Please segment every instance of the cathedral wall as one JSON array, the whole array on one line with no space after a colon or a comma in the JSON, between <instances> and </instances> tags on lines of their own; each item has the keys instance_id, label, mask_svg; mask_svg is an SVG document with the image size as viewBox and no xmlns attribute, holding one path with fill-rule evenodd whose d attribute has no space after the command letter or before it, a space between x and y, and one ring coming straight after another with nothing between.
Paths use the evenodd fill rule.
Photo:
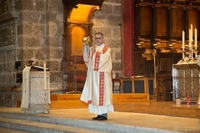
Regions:
<instances>
[{"instance_id":1,"label":"cathedral wall","mask_svg":"<svg viewBox=\"0 0 200 133\"><path fill-rule=\"evenodd\" d=\"M93 20L92 20L94 24L93 29L93 33L100 31L100 32L104 33L104 38L106 46L107 45L111 48L112 52L113 72L112 70L113 76L113 77L117 77L121 76L121 71L122 67L121 60L121 27L122 23L121 10L121 0L105 0L102 5L101 10L95 12L93 16Z\"/></svg>"},{"instance_id":2,"label":"cathedral wall","mask_svg":"<svg viewBox=\"0 0 200 133\"><path fill-rule=\"evenodd\" d=\"M63 8L62 1L60 0L41 0L33 1L31 2L26 0L22 0L22 10L21 8L22 13L21 18L22 22L20 26L18 26L22 29L21 31L22 33L19 41L22 45L23 56L22 54L23 65L27 64L28 60L33 60L34 62L35 60L34 65L39 66L43 66L44 60L48 61L47 62L47 66L50 70L51 75L50 78L52 86L57 86L56 89L61 89L61 85L60 84L62 83L61 78L61 64L63 49L62 44L63 22ZM49 3L45 3L45 1L47 2Z\"/></svg>"},{"instance_id":3,"label":"cathedral wall","mask_svg":"<svg viewBox=\"0 0 200 133\"><path fill-rule=\"evenodd\" d=\"M63 22L63 7L62 0L31 0L33 1L25 0L18 0L14 3L11 2L11 0L7 0L5 4L8 6L8 10L3 13L3 11L0 15L1 18L7 18L11 11L11 5L14 4L15 12L18 13L18 17L4 20L0 22L0 32L8 32L13 31L16 36L15 38L13 37L14 40L12 45L5 43L8 41L5 39L8 35L0 36L0 57L0 95L1 99L0 106L17 106L17 100L21 99L21 92L22 86L21 79L17 79L22 77L22 71L25 65L28 65L28 60L34 60L33 65L43 67L44 62L46 59L47 66L50 70L50 75L51 91L54 92L61 90L62 79L61 78L62 74L61 69L61 62L63 57L62 53L63 49L62 44ZM17 69L16 66L17 61L18 62ZM9 27L6 29L3 27ZM9 13L7 16L7 11ZM5 40L1 39L4 38Z\"/></svg>"},{"instance_id":4,"label":"cathedral wall","mask_svg":"<svg viewBox=\"0 0 200 133\"><path fill-rule=\"evenodd\" d=\"M9 32L9 37L11 35L12 44L7 47L6 40L1 40L6 37L0 35L0 106L19 106L17 102L21 98L21 94L22 84L20 80L24 66L27 65L29 60L33 60L34 61L33 65L38 66L43 66L44 61L46 60L47 66L50 70L50 84L52 93L58 93L62 88L62 70L63 46L62 38L63 30L63 7L62 0L16 0L15 2L11 0L7 0L6 3L8 7L6 12L13 12L18 14L18 16L9 20L3 21L0 22L0 29L1 35L4 27L9 27L5 30ZM104 33L105 39L105 43L110 47L112 51L113 69L113 76L116 77L120 76L121 72L121 26L122 22L121 17L121 0L105 0L102 6L100 11L96 11L92 19L94 23L93 32L99 31ZM3 14L0 9L0 18L4 18L7 17L4 12Z\"/></svg>"}]
</instances>

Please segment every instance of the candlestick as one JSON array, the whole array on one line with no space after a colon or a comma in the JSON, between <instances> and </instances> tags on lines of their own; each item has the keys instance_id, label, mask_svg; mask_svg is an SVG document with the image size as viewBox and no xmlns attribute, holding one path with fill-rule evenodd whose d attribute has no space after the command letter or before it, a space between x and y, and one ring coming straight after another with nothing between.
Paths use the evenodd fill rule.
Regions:
<instances>
[{"instance_id":1,"label":"candlestick","mask_svg":"<svg viewBox=\"0 0 200 133\"><path fill-rule=\"evenodd\" d=\"M197 29L195 27L195 50L197 50Z\"/></svg>"},{"instance_id":2,"label":"candlestick","mask_svg":"<svg viewBox=\"0 0 200 133\"><path fill-rule=\"evenodd\" d=\"M191 44L193 40L193 25L191 23Z\"/></svg>"},{"instance_id":3,"label":"candlestick","mask_svg":"<svg viewBox=\"0 0 200 133\"><path fill-rule=\"evenodd\" d=\"M189 41L188 48L191 49L191 29L189 29Z\"/></svg>"},{"instance_id":4,"label":"candlestick","mask_svg":"<svg viewBox=\"0 0 200 133\"><path fill-rule=\"evenodd\" d=\"M186 58L185 57L184 51L185 49L185 33L186 32L182 31L182 59Z\"/></svg>"},{"instance_id":5,"label":"candlestick","mask_svg":"<svg viewBox=\"0 0 200 133\"><path fill-rule=\"evenodd\" d=\"M186 32L182 31L182 47L184 50L185 46L185 33Z\"/></svg>"},{"instance_id":6,"label":"candlestick","mask_svg":"<svg viewBox=\"0 0 200 133\"><path fill-rule=\"evenodd\" d=\"M47 89L46 78L46 62L44 60L44 89Z\"/></svg>"}]
</instances>

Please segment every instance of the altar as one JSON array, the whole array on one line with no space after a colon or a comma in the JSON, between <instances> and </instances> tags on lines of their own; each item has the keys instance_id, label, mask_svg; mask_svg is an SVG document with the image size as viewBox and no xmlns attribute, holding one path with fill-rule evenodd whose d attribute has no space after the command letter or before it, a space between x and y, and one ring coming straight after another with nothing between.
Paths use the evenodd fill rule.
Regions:
<instances>
[{"instance_id":1,"label":"altar","mask_svg":"<svg viewBox=\"0 0 200 133\"><path fill-rule=\"evenodd\" d=\"M185 44L185 33L186 32L182 31L182 58L178 63L173 65L172 67L173 87L173 100L179 99L184 102L187 102L187 104L191 104L189 103L192 102L199 104L200 100L200 54L200 49L198 49L197 33L197 29L195 28L194 32L193 31L193 27L191 24L191 28L189 30L189 39L187 44ZM194 40L193 37L193 33L194 33Z\"/></svg>"},{"instance_id":2,"label":"altar","mask_svg":"<svg viewBox=\"0 0 200 133\"><path fill-rule=\"evenodd\" d=\"M200 73L200 68L197 64L197 61L193 61L195 62L182 63L174 64L172 67L173 86L173 99L175 102L175 99L185 99L187 96L191 98L192 101L197 101L199 92L200 90L200 77L199 79Z\"/></svg>"}]
</instances>

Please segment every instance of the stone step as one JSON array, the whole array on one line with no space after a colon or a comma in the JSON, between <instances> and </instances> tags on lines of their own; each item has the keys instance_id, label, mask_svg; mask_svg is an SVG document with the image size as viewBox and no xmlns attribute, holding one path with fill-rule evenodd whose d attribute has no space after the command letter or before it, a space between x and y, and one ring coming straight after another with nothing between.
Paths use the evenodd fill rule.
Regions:
<instances>
[{"instance_id":1,"label":"stone step","mask_svg":"<svg viewBox=\"0 0 200 133\"><path fill-rule=\"evenodd\" d=\"M51 100L50 109L62 109L79 108L87 108L88 105L80 100L81 94L51 94ZM120 103L126 104L134 102L155 102L155 100L149 100L149 94L143 93L136 93L138 94L132 93L121 93L119 94L113 94L113 103L114 105Z\"/></svg>"},{"instance_id":2,"label":"stone step","mask_svg":"<svg viewBox=\"0 0 200 133\"><path fill-rule=\"evenodd\" d=\"M79 100L81 95L82 94L51 94L50 97L51 97L51 101L64 100Z\"/></svg>"},{"instance_id":3,"label":"stone step","mask_svg":"<svg viewBox=\"0 0 200 133\"><path fill-rule=\"evenodd\" d=\"M109 123L105 121L81 120L83 119L81 119L63 118L50 116L47 114L25 114L17 113L1 112L0 110L0 127L5 128L7 128L15 130L20 130L30 132L37 132L48 133L52 132L56 133L67 132L86 133L101 133L105 132L122 133L137 133L141 132L150 133L160 132L165 133L177 133L177 132L166 130L150 128L135 126L126 125L120 124Z\"/></svg>"},{"instance_id":4,"label":"stone step","mask_svg":"<svg viewBox=\"0 0 200 133\"><path fill-rule=\"evenodd\" d=\"M122 93L120 94L113 94L113 102L128 102L141 101L145 101L149 100L149 94L145 93Z\"/></svg>"},{"instance_id":5,"label":"stone step","mask_svg":"<svg viewBox=\"0 0 200 133\"><path fill-rule=\"evenodd\" d=\"M116 111L125 112L143 113L159 115L173 116L178 117L195 118L200 118L200 109L198 104L194 105L189 105L189 106L185 104L180 105L176 105L176 103L174 102L154 102L150 101L152 102L131 102L133 103L121 102L115 103L114 106Z\"/></svg>"},{"instance_id":6,"label":"stone step","mask_svg":"<svg viewBox=\"0 0 200 133\"><path fill-rule=\"evenodd\" d=\"M18 130L16 130L4 128L0 128L1 133L31 133L29 132Z\"/></svg>"},{"instance_id":7,"label":"stone step","mask_svg":"<svg viewBox=\"0 0 200 133\"><path fill-rule=\"evenodd\" d=\"M128 101L132 102L133 101L137 101L141 100L141 101L145 100L149 100L149 94L145 93L121 93L119 94L113 94L113 100L114 102L123 101ZM79 100L81 96L81 94L51 94L51 101L64 100Z\"/></svg>"},{"instance_id":8,"label":"stone step","mask_svg":"<svg viewBox=\"0 0 200 133\"><path fill-rule=\"evenodd\" d=\"M70 109L74 108L72 109L79 108L87 108L88 106L89 105L83 102L84 101L76 100L60 100L56 101L51 101L51 104L49 105L50 107L50 109ZM130 101L114 101L113 103L114 107L115 105L117 106L122 104L127 105L129 105ZM142 103L142 105L147 104L150 102L156 102L153 100L135 100L134 103Z\"/></svg>"},{"instance_id":9,"label":"stone step","mask_svg":"<svg viewBox=\"0 0 200 133\"><path fill-rule=\"evenodd\" d=\"M22 133L31 132L52 133L50 132L57 133L95 133L105 133L105 132L82 128L69 126L63 125L59 125L46 123L42 122L38 122L27 120L20 120L5 118L0 118L0 126L4 128L4 131L9 131L13 133Z\"/></svg>"},{"instance_id":10,"label":"stone step","mask_svg":"<svg viewBox=\"0 0 200 133\"><path fill-rule=\"evenodd\" d=\"M65 109L80 108L87 108L88 105L85 103L79 100L60 100L56 101L51 101L50 108L51 109Z\"/></svg>"}]
</instances>

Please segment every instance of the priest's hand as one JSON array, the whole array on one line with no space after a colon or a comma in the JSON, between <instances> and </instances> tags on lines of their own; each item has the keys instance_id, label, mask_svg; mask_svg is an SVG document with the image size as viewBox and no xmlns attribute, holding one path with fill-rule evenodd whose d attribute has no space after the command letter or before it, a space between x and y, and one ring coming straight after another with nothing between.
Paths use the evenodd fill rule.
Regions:
<instances>
[{"instance_id":1,"label":"priest's hand","mask_svg":"<svg viewBox=\"0 0 200 133\"><path fill-rule=\"evenodd\" d=\"M93 46L92 45L91 50L94 54L96 51L95 47Z\"/></svg>"},{"instance_id":2,"label":"priest's hand","mask_svg":"<svg viewBox=\"0 0 200 133\"><path fill-rule=\"evenodd\" d=\"M90 36L86 36L88 37L84 37L83 40L83 45L90 45Z\"/></svg>"},{"instance_id":3,"label":"priest's hand","mask_svg":"<svg viewBox=\"0 0 200 133\"><path fill-rule=\"evenodd\" d=\"M87 36L88 43L90 43L90 36Z\"/></svg>"}]
</instances>

